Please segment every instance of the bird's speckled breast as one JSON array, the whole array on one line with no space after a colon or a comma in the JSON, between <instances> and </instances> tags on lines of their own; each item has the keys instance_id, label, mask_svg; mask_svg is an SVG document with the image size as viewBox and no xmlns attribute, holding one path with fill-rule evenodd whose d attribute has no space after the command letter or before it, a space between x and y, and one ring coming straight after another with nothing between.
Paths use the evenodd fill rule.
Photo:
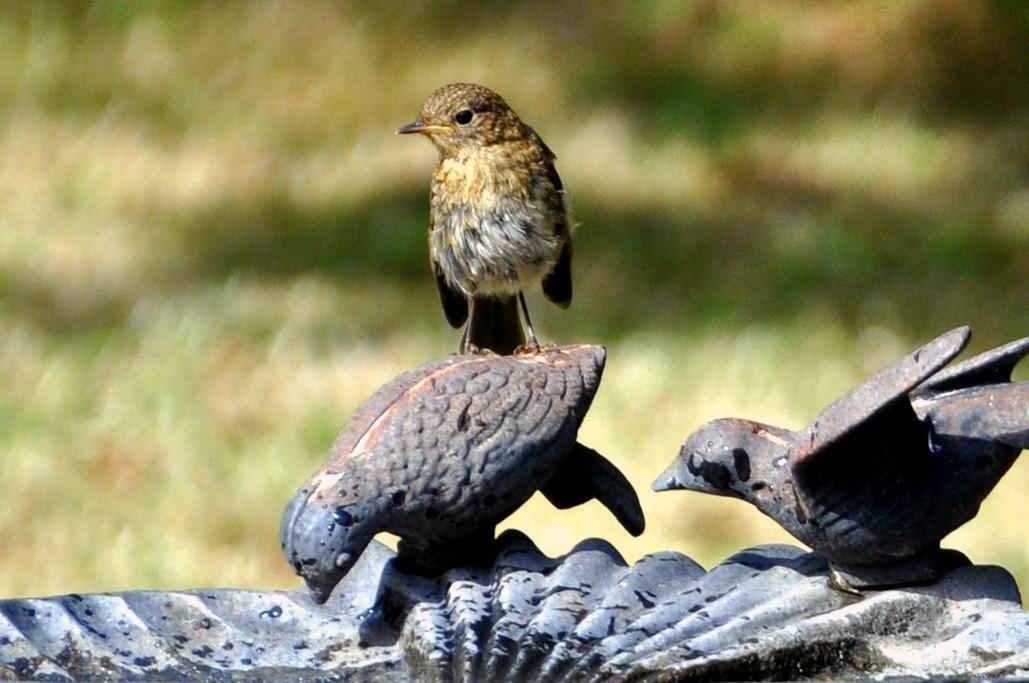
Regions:
<instances>
[{"instance_id":1,"label":"bird's speckled breast","mask_svg":"<svg viewBox=\"0 0 1029 683\"><path fill-rule=\"evenodd\" d=\"M553 269L566 238L566 222L563 200L550 181L540 160L522 158L519 154L507 154L500 150L486 149L441 160L432 181L430 248L448 282L467 295L511 295L539 281Z\"/></svg>"}]
</instances>

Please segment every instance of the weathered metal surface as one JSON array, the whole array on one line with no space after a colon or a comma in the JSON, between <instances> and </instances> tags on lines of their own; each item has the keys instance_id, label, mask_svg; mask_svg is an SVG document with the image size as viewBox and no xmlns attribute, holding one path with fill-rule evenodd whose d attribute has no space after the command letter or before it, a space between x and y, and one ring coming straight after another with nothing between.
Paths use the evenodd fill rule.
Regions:
<instances>
[{"instance_id":1,"label":"weathered metal surface","mask_svg":"<svg viewBox=\"0 0 1029 683\"><path fill-rule=\"evenodd\" d=\"M811 426L797 433L744 420L716 420L693 435L657 486L695 488L748 499L829 558L787 546L763 546L739 552L708 572L680 553L656 553L629 567L606 541L586 540L561 559L546 558L524 535L510 530L493 542L493 526L539 488L559 508L598 497L629 530L642 531L643 519L635 493L614 466L574 440L600 379L605 354L600 347L578 346L513 356L457 356L425 365L385 386L354 414L326 462L288 505L282 527L284 551L312 592L217 590L147 591L0 601L0 679L62 680L549 681L745 680L876 677L1000 677L1029 675L1029 619L1010 574L997 567L975 567L958 553L938 550L939 537L975 514L978 505L1029 440L1029 382L1010 383L1011 368L1029 351L1029 337L940 372L963 347L968 330L951 332L888 368L825 410ZM382 529L402 536L400 556L370 538ZM877 591L868 585L933 579L923 586ZM862 593L836 591L833 584L866 588Z\"/></svg>"},{"instance_id":2,"label":"weathered metal surface","mask_svg":"<svg viewBox=\"0 0 1029 683\"><path fill-rule=\"evenodd\" d=\"M229 590L143 591L0 601L0 679L37 680L164 680L220 681L266 678L274 680L401 680L402 655L395 647L357 647L362 616L375 605L382 569L393 553L376 542L348 578L348 594L332 606L318 609L307 595L299 592Z\"/></svg>"},{"instance_id":3,"label":"weathered metal surface","mask_svg":"<svg viewBox=\"0 0 1029 683\"><path fill-rule=\"evenodd\" d=\"M939 539L976 515L980 504L1029 442L1029 382L1010 382L1011 370L1029 351L1029 337L977 356L947 371L939 372L967 343L968 329L959 327L886 368L824 410L799 433L743 419L722 419L706 424L687 439L675 460L653 485L656 490L686 489L736 497L749 501L800 540L830 559L839 586L854 589L933 580L950 566L950 556L939 551Z\"/></svg>"},{"instance_id":4,"label":"weathered metal surface","mask_svg":"<svg viewBox=\"0 0 1029 683\"><path fill-rule=\"evenodd\" d=\"M540 489L555 506L565 508L598 498L633 535L643 532L644 520L637 496L626 478L602 456L576 442L576 434L599 385L605 358L602 346L579 345L504 356L490 354L454 356L424 365L390 382L359 408L336 441L327 460L288 503L281 530L282 547L289 562L306 581L316 599L324 602L375 534L385 530L400 536L400 561L412 569L430 573L463 563L490 562L494 527Z\"/></svg>"},{"instance_id":5,"label":"weathered metal surface","mask_svg":"<svg viewBox=\"0 0 1029 683\"><path fill-rule=\"evenodd\" d=\"M1029 674L1029 613L1020 610L1018 593L1009 574L1000 568L965 566L947 572L932 586L855 595L831 589L825 559L789 546L763 546L739 552L708 572L680 553L656 553L628 567L607 542L589 539L558 560L544 557L523 534L508 531L498 539L496 560L486 568L455 568L433 580L398 571L391 551L374 541L325 605L316 605L306 593L211 590L124 593L0 601L0 678L47 680L104 680L477 681L634 681L803 679L881 676L1012 676Z\"/></svg>"}]
</instances>

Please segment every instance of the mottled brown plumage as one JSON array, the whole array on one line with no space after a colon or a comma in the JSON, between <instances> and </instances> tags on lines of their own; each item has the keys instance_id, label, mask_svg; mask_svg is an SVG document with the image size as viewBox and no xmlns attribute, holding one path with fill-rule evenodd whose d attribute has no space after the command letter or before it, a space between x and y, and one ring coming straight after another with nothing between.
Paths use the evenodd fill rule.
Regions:
<instances>
[{"instance_id":1,"label":"mottled brown plumage","mask_svg":"<svg viewBox=\"0 0 1029 683\"><path fill-rule=\"evenodd\" d=\"M438 88L424 104L418 119L397 132L426 134L441 153L431 184L429 245L430 257L446 318L456 328L468 321L461 348L465 353L474 348L485 348L507 354L525 342L515 300L520 301L530 345L539 347L525 304L523 290L540 282L547 299L567 308L572 296L570 228L562 183L554 166L555 155L529 125L524 124L499 95L480 85L457 83Z\"/></svg>"}]
</instances>

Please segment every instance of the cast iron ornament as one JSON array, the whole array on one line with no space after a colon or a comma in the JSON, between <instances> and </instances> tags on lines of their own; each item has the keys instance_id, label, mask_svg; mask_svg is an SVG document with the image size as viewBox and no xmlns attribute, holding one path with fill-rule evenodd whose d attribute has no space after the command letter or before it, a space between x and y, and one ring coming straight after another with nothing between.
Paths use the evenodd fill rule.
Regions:
<instances>
[{"instance_id":1,"label":"cast iron ornament","mask_svg":"<svg viewBox=\"0 0 1029 683\"><path fill-rule=\"evenodd\" d=\"M946 333L878 373L822 411L808 427L796 432L740 418L719 419L704 425L687 439L675 460L652 485L658 491L685 489L740 498L749 502L830 561L833 579L838 587L851 590L933 581L954 562L968 561L958 554L939 550L940 539L976 515L982 501L1029 443L1029 382L1010 382L1013 367L1029 352L1029 336L940 371L966 346L970 333L966 326Z\"/></svg>"},{"instance_id":2,"label":"cast iron ornament","mask_svg":"<svg viewBox=\"0 0 1029 683\"><path fill-rule=\"evenodd\" d=\"M403 573L391 550L374 540L325 605L315 605L305 592L213 589L125 592L0 600L0 680L93 681L183 681L215 683L234 681L389 683L615 683L670 681L997 679L1025 680L1029 670L1029 612L1022 610L1014 580L1002 567L958 566L931 585L857 595L830 588L825 558L790 546L768 545L739 551L708 571L681 553L659 551L628 565L607 541L585 539L560 558L545 557L524 534L508 529L495 541L495 558L485 566L452 568L434 579Z\"/></svg>"},{"instance_id":3,"label":"cast iron ornament","mask_svg":"<svg viewBox=\"0 0 1029 683\"><path fill-rule=\"evenodd\" d=\"M633 536L641 534L645 525L637 494L619 470L601 455L577 442L575 436L598 388L605 361L605 349L592 345L573 345L503 356L489 354L459 355L433 361L404 374L380 389L356 411L334 444L326 461L288 502L279 535L287 560L305 581L317 603L325 601L377 533L385 531L399 535L398 564L411 572L436 573L454 565L488 562L493 556L494 527L539 490L558 508L574 507L596 497Z\"/></svg>"}]
</instances>

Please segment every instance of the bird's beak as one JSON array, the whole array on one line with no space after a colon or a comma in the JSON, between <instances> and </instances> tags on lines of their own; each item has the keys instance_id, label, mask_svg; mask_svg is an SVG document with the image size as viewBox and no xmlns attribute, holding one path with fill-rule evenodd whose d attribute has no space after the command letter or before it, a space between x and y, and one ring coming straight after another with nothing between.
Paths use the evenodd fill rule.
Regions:
<instances>
[{"instance_id":1,"label":"bird's beak","mask_svg":"<svg viewBox=\"0 0 1029 683\"><path fill-rule=\"evenodd\" d=\"M660 492L672 490L678 490L684 488L678 477L679 464L677 459L652 483L652 489L656 492Z\"/></svg>"},{"instance_id":2,"label":"bird's beak","mask_svg":"<svg viewBox=\"0 0 1029 683\"><path fill-rule=\"evenodd\" d=\"M419 119L396 130L396 134L430 134L436 132L444 132L450 130L450 126L445 126L428 124Z\"/></svg>"}]
</instances>

